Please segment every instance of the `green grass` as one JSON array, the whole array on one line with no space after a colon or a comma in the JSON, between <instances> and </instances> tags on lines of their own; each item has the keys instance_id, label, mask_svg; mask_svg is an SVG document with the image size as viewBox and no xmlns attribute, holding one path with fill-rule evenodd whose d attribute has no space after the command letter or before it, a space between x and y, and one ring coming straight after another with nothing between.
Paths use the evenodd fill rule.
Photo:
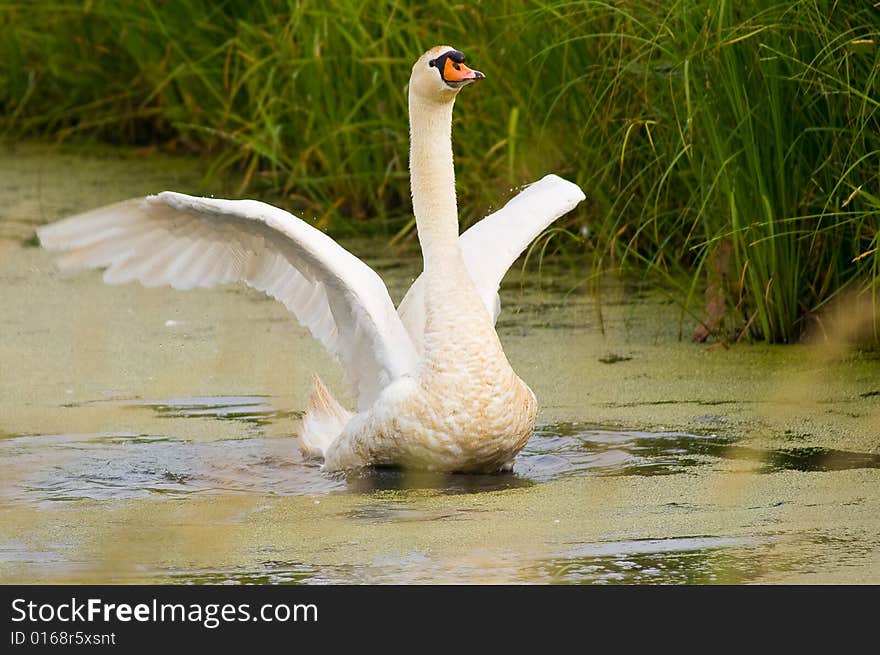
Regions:
<instances>
[{"instance_id":1,"label":"green grass","mask_svg":"<svg viewBox=\"0 0 880 655\"><path fill-rule=\"evenodd\" d=\"M414 57L438 42L456 45L489 77L483 85L466 90L457 107L455 134L459 193L464 224L477 219L519 186L552 171L577 181L589 199L539 245L541 254L557 250L598 270L620 269L641 274L669 288L688 313L700 316L704 289L711 282L725 298L727 309L714 331L719 338L795 341L830 303L850 293L871 297L875 326L880 324L880 123L880 10L870 3L817 0L794 2L713 0L602 2L405 2L344 0L335 3L181 0L173 2L0 2L0 131L7 139L34 136L160 146L205 154L207 175L234 174L241 194L268 194L334 232L367 231L410 237L405 86Z\"/></svg>"}]
</instances>

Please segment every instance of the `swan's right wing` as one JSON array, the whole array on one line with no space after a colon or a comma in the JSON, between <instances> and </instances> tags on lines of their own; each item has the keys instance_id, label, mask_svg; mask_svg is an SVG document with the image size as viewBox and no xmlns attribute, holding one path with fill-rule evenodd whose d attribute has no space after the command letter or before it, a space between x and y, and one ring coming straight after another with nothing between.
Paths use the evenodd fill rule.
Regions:
<instances>
[{"instance_id":1,"label":"swan's right wing","mask_svg":"<svg viewBox=\"0 0 880 655\"><path fill-rule=\"evenodd\" d=\"M147 286L170 285L181 290L241 281L281 301L341 363L347 384L354 390L360 409L369 406L390 381L414 370L417 354L395 310L384 283L372 269L320 231L287 212L267 204L250 200L226 200L195 197L169 192L103 207L38 229L39 240L46 249L69 251L57 262L62 269L73 270L108 267L103 276L106 283L138 281Z\"/></svg>"},{"instance_id":2,"label":"swan's right wing","mask_svg":"<svg viewBox=\"0 0 880 655\"><path fill-rule=\"evenodd\" d=\"M492 319L496 321L500 312L499 286L505 274L520 255L539 234L557 219L571 210L586 197L576 184L552 174L532 184L512 199L501 209L478 222L460 236L460 243L465 264ZM421 348L425 322L423 279L421 275L413 284L399 306L398 312L417 349Z\"/></svg>"}]
</instances>

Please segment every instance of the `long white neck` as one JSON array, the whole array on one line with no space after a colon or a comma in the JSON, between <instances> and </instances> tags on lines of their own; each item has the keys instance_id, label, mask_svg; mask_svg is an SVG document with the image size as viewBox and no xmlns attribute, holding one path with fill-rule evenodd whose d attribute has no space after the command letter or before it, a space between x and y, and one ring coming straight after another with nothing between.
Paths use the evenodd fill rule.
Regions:
<instances>
[{"instance_id":1,"label":"long white neck","mask_svg":"<svg viewBox=\"0 0 880 655\"><path fill-rule=\"evenodd\" d=\"M410 158L410 170L413 205L419 239L423 254L426 275L441 267L456 266L461 260L461 252L458 239L458 219L451 133L453 102L433 102L422 99L411 91L409 96L410 134L411 147Z\"/></svg>"},{"instance_id":2,"label":"long white neck","mask_svg":"<svg viewBox=\"0 0 880 655\"><path fill-rule=\"evenodd\" d=\"M480 370L487 375L500 375L499 370L509 371L509 366L495 332L493 322L466 267L460 246L451 136L453 102L437 103L417 97L411 91L409 100L411 135L411 152L410 167L413 202L418 234L424 258L424 298L425 306L424 353L427 370L441 371L447 369L450 362ZM491 362L502 368L493 368L486 363Z\"/></svg>"}]
</instances>

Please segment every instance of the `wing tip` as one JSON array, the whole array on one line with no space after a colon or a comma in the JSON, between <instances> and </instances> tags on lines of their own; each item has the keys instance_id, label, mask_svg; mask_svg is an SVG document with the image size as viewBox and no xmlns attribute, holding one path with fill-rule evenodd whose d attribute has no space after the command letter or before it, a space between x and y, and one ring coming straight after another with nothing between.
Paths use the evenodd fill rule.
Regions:
<instances>
[{"instance_id":1,"label":"wing tip","mask_svg":"<svg viewBox=\"0 0 880 655\"><path fill-rule=\"evenodd\" d=\"M165 190L155 194L144 197L143 200L149 204L160 203L176 208L181 208L195 200L199 200L199 198L178 192Z\"/></svg>"},{"instance_id":2,"label":"wing tip","mask_svg":"<svg viewBox=\"0 0 880 655\"><path fill-rule=\"evenodd\" d=\"M49 250L54 250L52 236L51 226L55 224L46 224L35 229L35 236L42 248Z\"/></svg>"},{"instance_id":3,"label":"wing tip","mask_svg":"<svg viewBox=\"0 0 880 655\"><path fill-rule=\"evenodd\" d=\"M68 228L67 219L54 222L35 228L35 235L41 247L46 250L52 252L67 251L70 247L71 236Z\"/></svg>"},{"instance_id":4,"label":"wing tip","mask_svg":"<svg viewBox=\"0 0 880 655\"><path fill-rule=\"evenodd\" d=\"M576 204L586 199L586 195L579 185L554 173L550 173L541 178L536 184L558 187L557 192L566 192L566 195L570 194L572 200Z\"/></svg>"}]
</instances>

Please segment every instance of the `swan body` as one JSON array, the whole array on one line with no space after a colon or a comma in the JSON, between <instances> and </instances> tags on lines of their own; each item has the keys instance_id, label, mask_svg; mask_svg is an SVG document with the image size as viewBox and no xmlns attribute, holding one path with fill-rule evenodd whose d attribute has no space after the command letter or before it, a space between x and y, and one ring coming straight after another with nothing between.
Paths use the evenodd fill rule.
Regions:
<instances>
[{"instance_id":1,"label":"swan body","mask_svg":"<svg viewBox=\"0 0 880 655\"><path fill-rule=\"evenodd\" d=\"M57 260L62 271L104 267L104 281L113 284L137 280L147 286L170 285L181 290L241 281L281 301L342 365L345 381L358 401L356 413L341 406L317 377L300 430L303 453L322 458L327 471L375 465L402 465L438 471L492 472L510 468L514 458L532 434L537 410L535 395L511 368L493 326L500 310L498 290L502 277L528 244L546 227L585 198L579 187L552 174L528 187L498 211L459 235L451 139L452 109L458 90L484 76L464 65L464 55L445 45L425 52L414 65L409 87L411 139L410 169L413 204L425 268L396 310L383 282L373 270L326 235L287 212L259 201L199 198L171 192L116 203L37 229L43 247L67 252Z\"/></svg>"}]
</instances>

